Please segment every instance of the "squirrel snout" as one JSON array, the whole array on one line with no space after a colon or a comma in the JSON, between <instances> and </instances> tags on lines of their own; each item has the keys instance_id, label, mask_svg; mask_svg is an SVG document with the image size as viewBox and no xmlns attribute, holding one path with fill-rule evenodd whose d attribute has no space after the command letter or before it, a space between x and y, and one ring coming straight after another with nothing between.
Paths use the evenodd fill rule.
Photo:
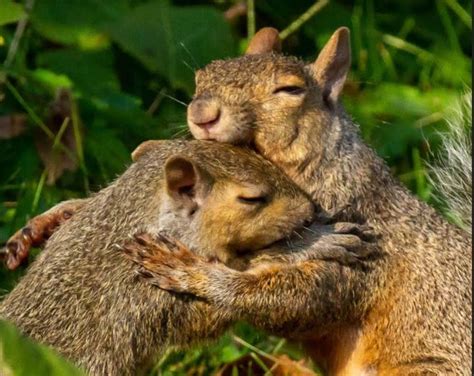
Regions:
<instances>
[{"instance_id":1,"label":"squirrel snout","mask_svg":"<svg viewBox=\"0 0 474 376\"><path fill-rule=\"evenodd\" d=\"M220 107L218 103L214 100L204 99L197 99L192 101L188 107L187 114L188 121L202 128L209 129L216 124L219 120L221 113Z\"/></svg>"}]
</instances>

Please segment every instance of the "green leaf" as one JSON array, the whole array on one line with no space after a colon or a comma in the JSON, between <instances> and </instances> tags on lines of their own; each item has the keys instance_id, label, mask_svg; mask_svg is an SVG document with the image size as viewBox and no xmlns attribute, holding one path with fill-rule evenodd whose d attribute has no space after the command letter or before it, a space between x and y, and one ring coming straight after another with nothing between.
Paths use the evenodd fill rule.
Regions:
<instances>
[{"instance_id":1,"label":"green leaf","mask_svg":"<svg viewBox=\"0 0 474 376\"><path fill-rule=\"evenodd\" d=\"M174 88L186 90L189 95L193 92L194 70L199 68L213 60L234 55L236 46L228 24L216 9L206 6L173 7L164 1L154 1L137 7L124 19L110 27L110 35L124 50L137 59L149 70L158 73L169 80Z\"/></svg>"},{"instance_id":2,"label":"green leaf","mask_svg":"<svg viewBox=\"0 0 474 376\"><path fill-rule=\"evenodd\" d=\"M77 45L87 48L100 48L107 44L107 39L103 31L104 26L118 19L125 14L128 8L127 0L42 0L36 2L31 17L31 21L34 28L45 38L55 42L70 45Z\"/></svg>"},{"instance_id":3,"label":"green leaf","mask_svg":"<svg viewBox=\"0 0 474 376\"><path fill-rule=\"evenodd\" d=\"M112 90L115 91L119 89L119 83L113 65L113 56L110 50L94 51L83 51L71 48L49 52L45 52L37 56L37 64L41 67L60 75L66 76L74 83L75 89L79 90L82 94L94 94Z\"/></svg>"},{"instance_id":4,"label":"green leaf","mask_svg":"<svg viewBox=\"0 0 474 376\"><path fill-rule=\"evenodd\" d=\"M50 89L52 93L55 93L57 89L62 88L71 88L73 85L67 76L60 74L44 69L39 68L31 72L31 77L39 83L46 87Z\"/></svg>"},{"instance_id":5,"label":"green leaf","mask_svg":"<svg viewBox=\"0 0 474 376\"><path fill-rule=\"evenodd\" d=\"M383 83L366 91L363 96L354 101L346 101L349 112L361 125L365 137L370 139L370 143L374 145L379 153L386 158L393 159L404 157L412 147L417 146L430 135L433 125L440 125L444 110L455 100L455 93L445 89L439 89L426 92L416 87L403 84Z\"/></svg>"},{"instance_id":6,"label":"green leaf","mask_svg":"<svg viewBox=\"0 0 474 376\"><path fill-rule=\"evenodd\" d=\"M14 326L4 321L0 321L0 375L25 376L62 376L66 375L71 376L82 375L84 374L49 348L38 344L22 336Z\"/></svg>"},{"instance_id":7,"label":"green leaf","mask_svg":"<svg viewBox=\"0 0 474 376\"><path fill-rule=\"evenodd\" d=\"M94 125L88 130L86 142L85 146L86 156L90 159L94 158L95 160L88 163L90 167L94 162L98 164L104 181L109 181L115 176L125 170L130 163L130 152L121 140L117 137L116 133L100 124Z\"/></svg>"},{"instance_id":8,"label":"green leaf","mask_svg":"<svg viewBox=\"0 0 474 376\"><path fill-rule=\"evenodd\" d=\"M10 23L19 21L21 19L26 16L22 5L15 3L10 0L0 0L0 26Z\"/></svg>"},{"instance_id":9,"label":"green leaf","mask_svg":"<svg viewBox=\"0 0 474 376\"><path fill-rule=\"evenodd\" d=\"M237 346L235 343L232 343L222 347L220 350L220 360L225 363L231 362L236 360L237 359L241 356L242 352Z\"/></svg>"}]
</instances>

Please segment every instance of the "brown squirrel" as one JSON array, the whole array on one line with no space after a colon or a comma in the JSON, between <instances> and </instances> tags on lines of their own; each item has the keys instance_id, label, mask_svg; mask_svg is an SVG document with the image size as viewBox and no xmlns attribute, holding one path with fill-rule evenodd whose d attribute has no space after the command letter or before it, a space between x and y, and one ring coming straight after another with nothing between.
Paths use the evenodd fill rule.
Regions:
<instances>
[{"instance_id":1,"label":"brown squirrel","mask_svg":"<svg viewBox=\"0 0 474 376\"><path fill-rule=\"evenodd\" d=\"M471 239L468 233L450 224L393 178L386 164L360 138L357 127L345 113L338 100L350 66L349 29L341 28L334 33L314 63L306 64L300 60L279 54L280 41L276 29L264 28L253 37L245 56L223 61L215 61L196 73L196 93L188 108L188 123L195 138L251 145L266 158L277 165L326 210L341 210L343 220L364 219L381 235L380 244L385 256L373 261L371 271L365 273L316 260L239 272L220 265L211 265L179 247L179 254L171 252L176 246L168 244L135 245L136 261L144 267L143 273L156 285L167 290L192 293L230 311L239 311L250 322L274 332L301 340L309 353L331 375L470 375L472 366L471 352L472 278ZM308 303L305 316L293 317L291 312ZM275 326L275 320L267 320L276 315L291 318ZM293 326L308 328L303 334Z\"/></svg>"},{"instance_id":2,"label":"brown squirrel","mask_svg":"<svg viewBox=\"0 0 474 376\"><path fill-rule=\"evenodd\" d=\"M127 242L133 233L146 232L155 235L163 232L186 243L208 261L215 259L243 270L253 263L262 267L271 264L273 258L286 263L305 257L335 260L359 265L359 259L372 247L361 239L370 237L370 232L360 226L344 223L329 225L308 224L315 217L315 207L311 200L276 167L253 152L227 145L203 141L152 141L142 144L134 153L135 162L112 184L89 199L82 201L72 217L59 227L48 241L45 248L16 287L0 304L0 317L12 321L25 334L54 348L93 375L134 375L146 368L161 351L170 346L186 347L199 341L214 338L223 332L241 313L218 309L201 300L162 291L136 278L136 268L117 245ZM313 244L309 252L296 252L291 240L294 231L299 243L307 241ZM144 235L136 238L136 244L149 245L154 239ZM133 243L127 250L136 261L137 257Z\"/></svg>"}]
</instances>

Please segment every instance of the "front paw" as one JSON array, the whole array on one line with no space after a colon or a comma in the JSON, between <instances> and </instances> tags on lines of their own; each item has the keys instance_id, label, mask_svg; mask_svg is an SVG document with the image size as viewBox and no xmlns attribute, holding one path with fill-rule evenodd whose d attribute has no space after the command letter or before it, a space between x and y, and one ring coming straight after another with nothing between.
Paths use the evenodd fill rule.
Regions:
<instances>
[{"instance_id":1,"label":"front paw","mask_svg":"<svg viewBox=\"0 0 474 376\"><path fill-rule=\"evenodd\" d=\"M67 203L57 205L48 211L29 220L25 227L16 232L7 242L3 254L7 268L12 270L15 269L26 260L32 247L41 247L46 241L56 230L60 225L66 221L73 215L75 208Z\"/></svg>"},{"instance_id":2,"label":"front paw","mask_svg":"<svg viewBox=\"0 0 474 376\"><path fill-rule=\"evenodd\" d=\"M350 265L359 264L364 261L371 259L380 255L380 250L376 243L378 237L368 225L362 225L354 223L344 222L338 222L329 226L331 231L321 237L320 241L323 245L323 249L327 250L323 254L324 260L333 260L345 265Z\"/></svg>"},{"instance_id":3,"label":"front paw","mask_svg":"<svg viewBox=\"0 0 474 376\"><path fill-rule=\"evenodd\" d=\"M164 290L180 293L188 293L197 295L196 284L195 280L199 280L199 266L206 261L196 255L180 242L162 235L155 237L148 234L139 234L134 236L133 240L126 244L122 249L128 257L139 266L137 271L139 275L145 278L152 284Z\"/></svg>"}]
</instances>

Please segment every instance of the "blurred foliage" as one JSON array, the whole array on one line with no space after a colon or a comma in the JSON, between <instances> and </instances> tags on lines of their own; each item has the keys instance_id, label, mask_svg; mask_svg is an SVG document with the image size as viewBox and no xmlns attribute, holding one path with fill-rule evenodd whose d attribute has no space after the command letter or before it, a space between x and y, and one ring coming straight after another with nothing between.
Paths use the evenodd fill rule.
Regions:
<instances>
[{"instance_id":1,"label":"blurred foliage","mask_svg":"<svg viewBox=\"0 0 474 376\"><path fill-rule=\"evenodd\" d=\"M130 160L129 153L142 141L148 139L178 137L186 134L184 105L189 101L194 90L193 71L214 59L236 56L244 51L247 41L247 13L239 11L239 1L214 0L202 1L180 0L27 0L23 2L0 0L0 61L4 62L0 75L0 244L29 218L62 200L84 196L103 187L125 169ZM353 68L345 89L344 102L348 111L361 126L362 135L388 162L397 176L422 199L434 203L432 189L426 178L425 163L439 144L439 131L445 129L444 114L461 92L471 86L471 0L331 0L284 41L284 51L312 61L336 27L346 25L352 30ZM245 325L239 325L235 334L228 334L218 344L190 351L168 354L151 374L207 374L244 354L256 354L253 345L270 354L281 352L299 356L276 338L264 336ZM270 25L282 30L299 18L315 1L257 0L247 2L255 4L255 24L249 23L257 28ZM21 346L24 356L20 362L5 350L4 359L20 374L27 355L44 363L44 367L66 367L43 350L29 343ZM3 293L9 291L24 271L8 272L0 268L0 286ZM0 335L4 346L19 346L20 341L11 328L1 324ZM241 337L251 345L245 346L235 339Z\"/></svg>"},{"instance_id":2,"label":"blurred foliage","mask_svg":"<svg viewBox=\"0 0 474 376\"><path fill-rule=\"evenodd\" d=\"M10 324L0 321L0 375L5 376L69 376L79 376L84 374L67 362L59 357L49 348L36 344L29 340L19 335L17 330Z\"/></svg>"}]
</instances>

